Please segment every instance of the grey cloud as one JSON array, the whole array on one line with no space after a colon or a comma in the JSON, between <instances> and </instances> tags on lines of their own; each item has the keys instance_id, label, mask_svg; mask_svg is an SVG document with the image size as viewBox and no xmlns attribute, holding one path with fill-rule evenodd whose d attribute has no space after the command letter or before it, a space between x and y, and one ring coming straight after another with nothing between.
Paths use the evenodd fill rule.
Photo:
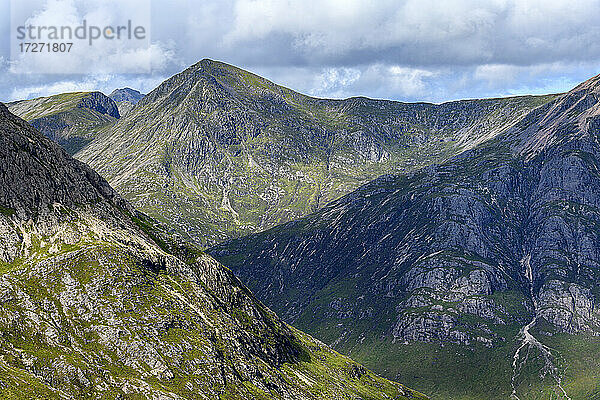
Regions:
<instances>
[{"instance_id":1,"label":"grey cloud","mask_svg":"<svg viewBox=\"0 0 600 400\"><path fill-rule=\"evenodd\" d=\"M44 85L50 90L82 82L108 87L129 79L143 86L173 74L205 57L221 60L254 71L276 82L308 94L326 97L346 97L356 95L412 101L418 100L439 101L468 97L481 97L566 90L572 85L600 72L600 0L574 2L526 0L493 0L484 2L472 0L449 0L444 2L429 0L332 1L302 0L287 1L265 0L153 0L152 6L151 42L161 50L160 63L155 63L152 74L104 77L7 75L0 79L0 97L6 99L19 95L42 93Z\"/></svg>"}]
</instances>

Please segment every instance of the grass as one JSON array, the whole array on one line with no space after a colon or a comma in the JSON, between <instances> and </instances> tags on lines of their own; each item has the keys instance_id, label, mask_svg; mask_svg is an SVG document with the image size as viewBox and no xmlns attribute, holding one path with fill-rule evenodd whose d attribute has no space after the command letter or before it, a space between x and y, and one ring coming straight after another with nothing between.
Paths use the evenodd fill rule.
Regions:
<instances>
[{"instance_id":1,"label":"grass","mask_svg":"<svg viewBox=\"0 0 600 400\"><path fill-rule=\"evenodd\" d=\"M413 343L407 344L368 336L359 346L349 344L340 350L372 370L429 395L432 400L492 400L510 397L511 390L512 360L516 344L512 340L493 348L478 345L470 347L451 344L441 345L433 343ZM563 374L563 386L572 399L600 399L600 338L587 335L556 334L552 336L543 336L536 333L537 337L559 355L556 361ZM534 358L524 375L520 377L519 394L520 399L534 400L561 399L553 380L549 376L542 380L539 375L539 365ZM518 330L517 326L507 327L507 337L516 337Z\"/></svg>"},{"instance_id":2,"label":"grass","mask_svg":"<svg viewBox=\"0 0 600 400\"><path fill-rule=\"evenodd\" d=\"M14 215L16 211L14 209L6 207L0 205L0 214L10 217L10 216Z\"/></svg>"}]
</instances>

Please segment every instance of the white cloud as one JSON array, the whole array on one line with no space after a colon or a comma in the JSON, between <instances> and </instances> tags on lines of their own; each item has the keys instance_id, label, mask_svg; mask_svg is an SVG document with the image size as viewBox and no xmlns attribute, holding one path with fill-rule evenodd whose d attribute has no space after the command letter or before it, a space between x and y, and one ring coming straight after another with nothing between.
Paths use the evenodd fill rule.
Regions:
<instances>
[{"instance_id":1,"label":"white cloud","mask_svg":"<svg viewBox=\"0 0 600 400\"><path fill-rule=\"evenodd\" d=\"M125 1L113 0L95 1L73 0L37 0L32 8L32 3L12 0L12 19L13 27L12 38L13 72L22 73L56 73L60 74L71 73L91 74L114 73L149 73L152 67L163 69L173 57L173 51L161 42L150 43L151 26L149 1L143 0L129 0ZM17 39L16 27L20 25L38 27L58 27L70 27L72 31L79 29L86 34L87 38L83 40L68 36L59 41L73 43L68 52L43 51L38 53L22 52L20 45L27 42L35 42L34 38ZM111 39L104 38L99 31L105 28L109 29ZM133 30L139 26L141 39L135 38ZM43 37L36 41L49 42L46 32L42 31ZM90 38L93 33L101 37L94 40ZM123 39L116 38L117 32L122 35ZM83 26L85 20L86 29L78 28ZM34 28L34 36L39 36ZM120 26L127 27L121 31ZM131 29L127 28L130 22Z\"/></svg>"},{"instance_id":2,"label":"white cloud","mask_svg":"<svg viewBox=\"0 0 600 400\"><path fill-rule=\"evenodd\" d=\"M65 81L57 82L47 85L42 85L16 88L12 91L10 100L26 99L51 95L60 93L96 90L97 81L91 81Z\"/></svg>"},{"instance_id":3,"label":"white cloud","mask_svg":"<svg viewBox=\"0 0 600 400\"><path fill-rule=\"evenodd\" d=\"M315 81L310 89L308 89L308 93L315 96L323 97L338 98L347 96L347 91L350 86L356 83L356 82L361 76L360 70L355 68L326 68L316 76Z\"/></svg>"},{"instance_id":4,"label":"white cloud","mask_svg":"<svg viewBox=\"0 0 600 400\"><path fill-rule=\"evenodd\" d=\"M360 95L383 98L437 101L467 97L482 97L563 88L571 82L578 82L600 71L600 0L583 0L569 3L556 0L446 0L381 0L375 1L335 0L146 0L152 2L151 42L145 50L124 48L120 53L98 45L95 51L80 55L66 67L64 60L48 58L16 65L13 70L21 73L0 75L0 96L8 97L19 87L33 88L63 82L89 82L88 76L39 75L22 73L42 66L63 73L68 67L79 72L93 66L92 74L118 76L150 63L151 74L124 75L122 79L145 79L149 81L176 73L205 57L221 60L258 73L301 92L324 97L344 97ZM85 16L99 20L116 21L139 12L131 5L140 0L29 0L48 5L43 11L50 18L79 20Z\"/></svg>"},{"instance_id":5,"label":"white cloud","mask_svg":"<svg viewBox=\"0 0 600 400\"><path fill-rule=\"evenodd\" d=\"M100 91L108 95L116 88L130 87L139 90L143 93L148 93L168 77L163 76L155 77L138 77L114 75L108 75L98 75L81 80L62 80L50 83L43 83L36 85L32 85L16 87L12 90L7 101L35 98L69 92L88 91Z\"/></svg>"},{"instance_id":6,"label":"white cloud","mask_svg":"<svg viewBox=\"0 0 600 400\"><path fill-rule=\"evenodd\" d=\"M488 84L493 85L504 83L504 84L509 83L509 84L514 82L518 74L525 67L514 66L516 65L498 64L486 64L475 67L474 78L488 82Z\"/></svg>"},{"instance_id":7,"label":"white cloud","mask_svg":"<svg viewBox=\"0 0 600 400\"><path fill-rule=\"evenodd\" d=\"M428 70L408 68L397 66L393 66L386 69L390 75L390 81L393 86L399 92L409 96L414 96L419 95L424 96L425 86L426 88L425 79L435 76L437 74Z\"/></svg>"},{"instance_id":8,"label":"white cloud","mask_svg":"<svg viewBox=\"0 0 600 400\"><path fill-rule=\"evenodd\" d=\"M338 99L356 96L363 96L379 98L416 99L423 98L427 96L432 87L432 83L440 73L436 71L408 68L395 65L375 64L350 68L342 67L314 68L310 67L289 69L285 68L273 68L259 69L255 71L277 83L317 97Z\"/></svg>"},{"instance_id":9,"label":"white cloud","mask_svg":"<svg viewBox=\"0 0 600 400\"><path fill-rule=\"evenodd\" d=\"M288 43L306 59L337 61L350 57L366 62L365 55L392 58L386 61L415 66L420 65L492 63L529 63L532 50L538 62L550 62L567 57L584 58L591 54L600 58L600 22L597 17L600 13L600 1L594 0L573 2L526 0L495 0L483 2L475 0L407 0L402 2L385 0L375 2L326 0L290 0L285 2L273 0L238 0L234 7L235 20L231 29L224 37L224 43L232 47L277 37L289 37Z\"/></svg>"}]
</instances>

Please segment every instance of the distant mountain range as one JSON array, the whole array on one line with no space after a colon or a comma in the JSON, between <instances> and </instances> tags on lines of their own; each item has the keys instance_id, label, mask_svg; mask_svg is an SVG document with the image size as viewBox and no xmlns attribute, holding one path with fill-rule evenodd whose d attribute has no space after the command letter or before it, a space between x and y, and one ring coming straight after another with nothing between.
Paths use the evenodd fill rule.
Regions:
<instances>
[{"instance_id":1,"label":"distant mountain range","mask_svg":"<svg viewBox=\"0 0 600 400\"><path fill-rule=\"evenodd\" d=\"M104 179L84 164L72 158L62 149L0 104L0 336L0 397L8 399L79 399L83 398L206 399L421 399L425 397L402 386L379 377L321 343L285 324L259 302L233 274L210 257L182 242L150 218L138 212L117 194Z\"/></svg>"},{"instance_id":2,"label":"distant mountain range","mask_svg":"<svg viewBox=\"0 0 600 400\"><path fill-rule=\"evenodd\" d=\"M346 100L325 100L302 95L248 72L220 62L204 60L167 80L146 96L126 115L98 135L75 155L105 176L112 185L138 208L163 222L167 222L202 246L209 246L230 238L263 230L310 213L382 174L413 171L432 163L442 161L504 131L517 119L555 96L529 96L500 99L462 101L442 104L410 103L354 98Z\"/></svg>"},{"instance_id":3,"label":"distant mountain range","mask_svg":"<svg viewBox=\"0 0 600 400\"><path fill-rule=\"evenodd\" d=\"M91 141L99 131L113 124L120 116L117 104L111 99L100 92L74 92L9 103L8 108L14 114L26 120L47 137L57 142L71 154L75 153Z\"/></svg>"},{"instance_id":4,"label":"distant mountain range","mask_svg":"<svg viewBox=\"0 0 600 400\"><path fill-rule=\"evenodd\" d=\"M10 111L16 115L26 120L47 137L57 142L72 155L90 142L101 130L111 127L120 118L126 115L144 95L138 91L130 88L115 89L108 97L100 92L75 92L12 102L7 104Z\"/></svg>"},{"instance_id":5,"label":"distant mountain range","mask_svg":"<svg viewBox=\"0 0 600 400\"><path fill-rule=\"evenodd\" d=\"M112 99L116 104L119 110L120 115L124 116L142 99L144 95L138 91L130 88L124 88L120 89L115 89L108 97Z\"/></svg>"}]
</instances>

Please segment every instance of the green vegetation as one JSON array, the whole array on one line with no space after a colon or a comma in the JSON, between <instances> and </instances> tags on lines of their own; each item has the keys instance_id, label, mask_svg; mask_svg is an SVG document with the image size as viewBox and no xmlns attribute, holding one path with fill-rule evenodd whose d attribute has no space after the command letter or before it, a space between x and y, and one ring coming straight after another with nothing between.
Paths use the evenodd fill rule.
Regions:
<instances>
[{"instance_id":1,"label":"green vegetation","mask_svg":"<svg viewBox=\"0 0 600 400\"><path fill-rule=\"evenodd\" d=\"M82 234L77 242L61 243L58 237L40 236L32 226L22 233L31 239L24 249L28 257L3 264L1 272L15 298L4 303L0 314L0 379L3 383L0 394L4 398L56 399L65 394L79 398L92 398L101 394L103 398L146 398L151 395L175 395L195 399L199 393L208 398L231 399L282 399L285 393L294 393L297 398L384 399L426 398L417 393L377 376L306 335L286 325L254 299L226 269L198 251L192 259L193 247L182 248L164 228L142 213L131 216L132 223L165 251L188 256L186 263L173 259L162 267L158 248L135 247L142 239L132 230L124 230L129 224L127 218L112 222L111 232L98 237L97 221L89 219L72 210L62 209L58 217L66 219L55 227L57 232L73 228ZM45 379L38 371L51 371L52 380ZM122 210L117 213L122 219L127 213Z\"/></svg>"},{"instance_id":2,"label":"green vegetation","mask_svg":"<svg viewBox=\"0 0 600 400\"><path fill-rule=\"evenodd\" d=\"M34 120L39 118L51 116L62 112L76 108L79 102L84 98L89 95L90 92L73 92L71 93L67 93L59 94L47 97L42 97L30 100L17 101L9 104L11 110L19 111L17 115L26 120Z\"/></svg>"},{"instance_id":3,"label":"green vegetation","mask_svg":"<svg viewBox=\"0 0 600 400\"><path fill-rule=\"evenodd\" d=\"M477 345L472 347L447 344L443 346L433 343L414 343L406 344L370 337L361 342L361 346L347 345L339 349L370 369L428 394L432 399L473 400L492 400L500 398L509 398L511 393L512 359L516 347L512 341L494 348ZM564 388L572 399L593 399L600 396L600 343L598 338L584 335L573 335L561 334L552 336L539 336L544 343L560 354L560 367L564 372L562 380ZM539 369L530 367L528 376L520 376L519 398L531 400L562 399L550 375L543 379L539 376ZM510 331L515 337L519 327L511 327ZM535 361L536 353L529 355Z\"/></svg>"},{"instance_id":4,"label":"green vegetation","mask_svg":"<svg viewBox=\"0 0 600 400\"><path fill-rule=\"evenodd\" d=\"M5 207L0 205L0 214L2 214L6 216L12 216L15 212L15 210L11 208Z\"/></svg>"}]
</instances>

